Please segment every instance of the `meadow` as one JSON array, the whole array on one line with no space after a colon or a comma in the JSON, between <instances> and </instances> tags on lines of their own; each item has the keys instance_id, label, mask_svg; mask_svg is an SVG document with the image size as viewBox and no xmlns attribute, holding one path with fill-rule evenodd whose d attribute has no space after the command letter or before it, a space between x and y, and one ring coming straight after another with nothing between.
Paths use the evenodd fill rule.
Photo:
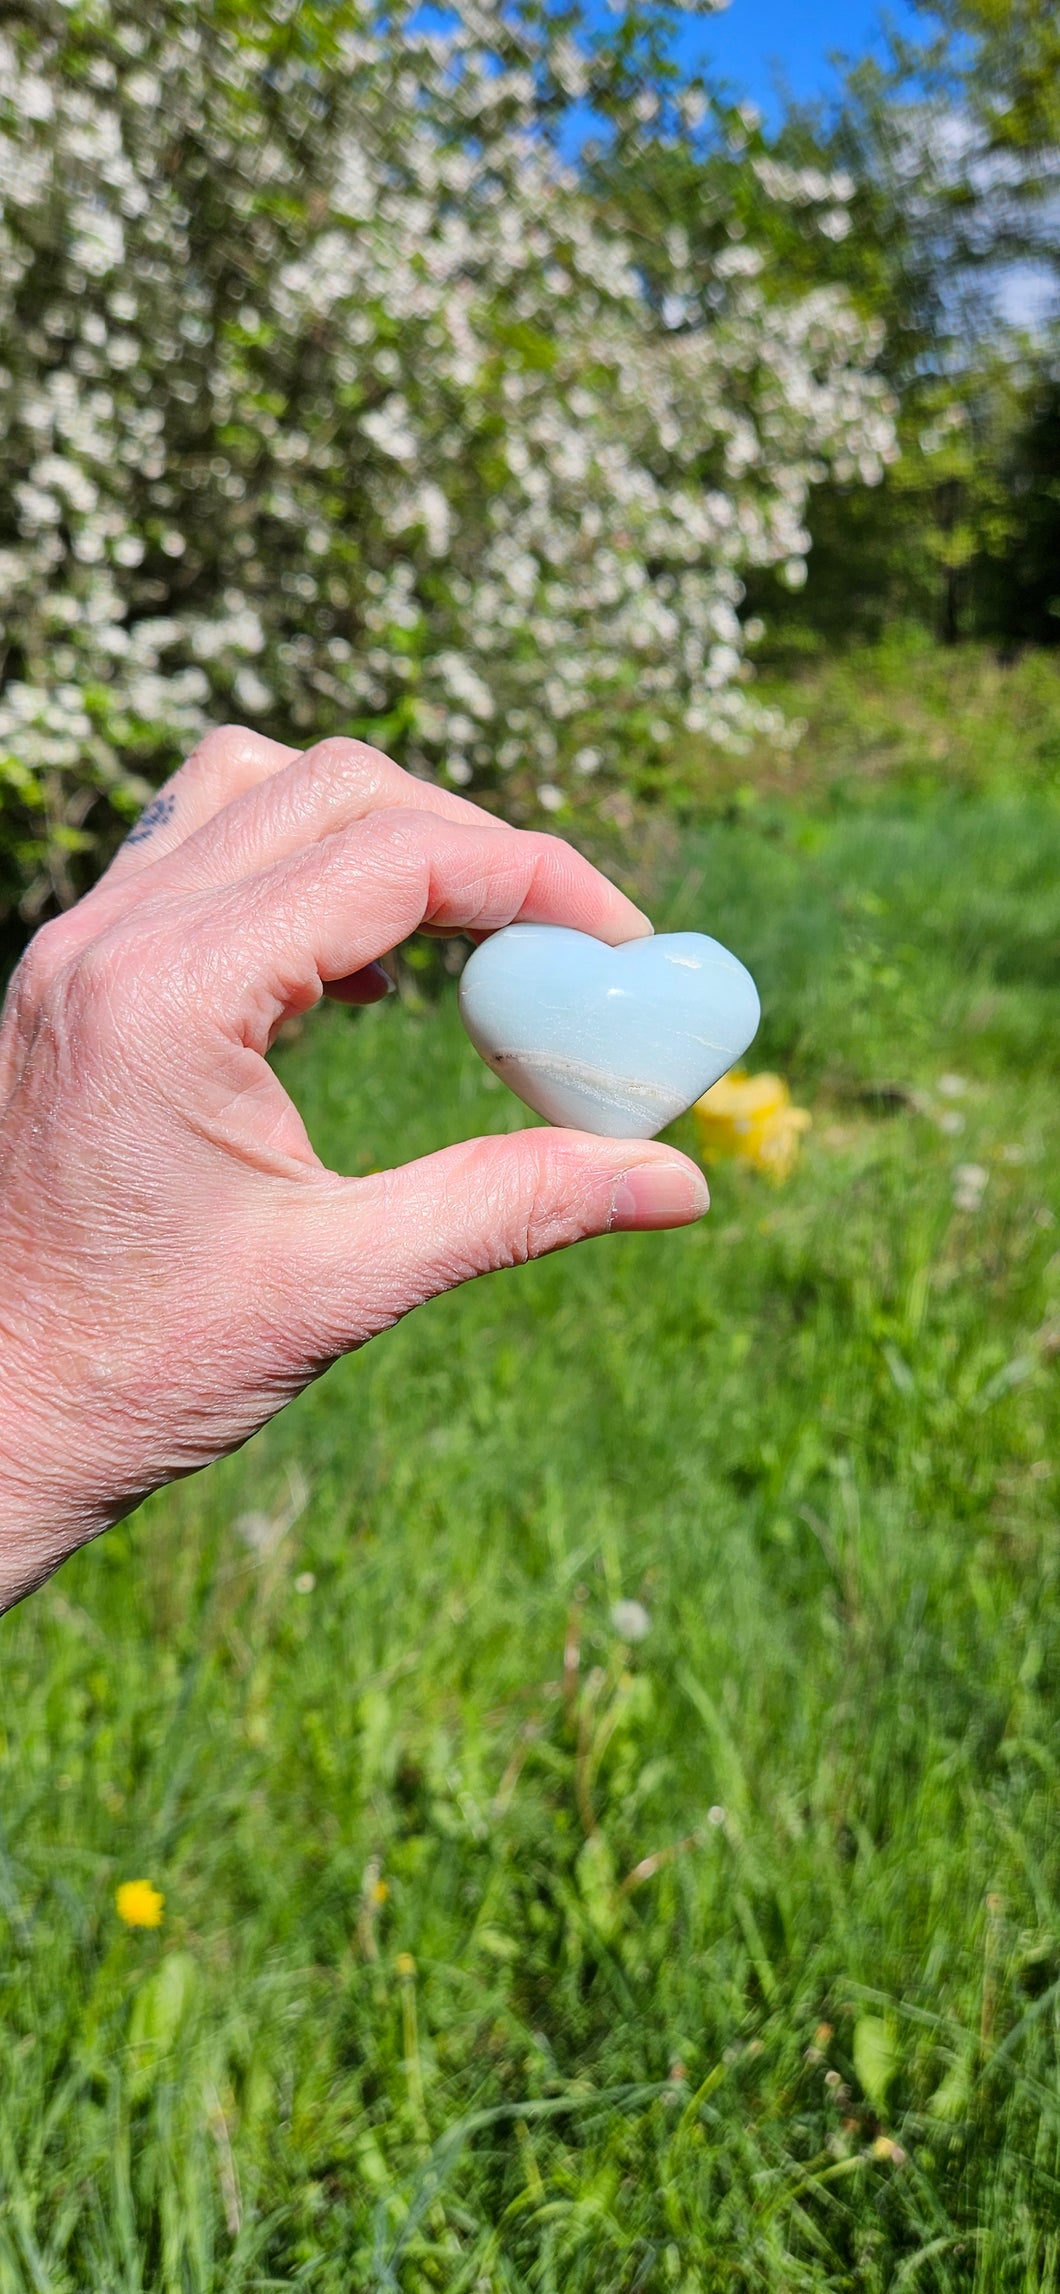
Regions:
<instances>
[{"instance_id":1,"label":"meadow","mask_svg":"<svg viewBox=\"0 0 1060 2294\"><path fill-rule=\"evenodd\" d=\"M1060 667L902 645L776 675L773 688L809 725L795 756L726 765L616 863L664 926L712 930L756 971L766 1015L751 1063L779 1067L814 1126L785 1187L729 1164L712 1172L712 1214L688 1233L608 1238L437 1301L331 1373L239 1456L152 1501L0 1627L0 2294L217 2294L294 2287L343 2294L808 2294L844 2288L1031 2294L1060 2285L1060 1644L1055 1369L1060 1323L1056 982L1060 963ZM322 1154L354 1173L526 1119L463 1038L452 984L420 993L360 1013L329 1006L275 1054ZM166 1897L159 1928L124 1927L114 1890L145 1877Z\"/></svg>"}]
</instances>

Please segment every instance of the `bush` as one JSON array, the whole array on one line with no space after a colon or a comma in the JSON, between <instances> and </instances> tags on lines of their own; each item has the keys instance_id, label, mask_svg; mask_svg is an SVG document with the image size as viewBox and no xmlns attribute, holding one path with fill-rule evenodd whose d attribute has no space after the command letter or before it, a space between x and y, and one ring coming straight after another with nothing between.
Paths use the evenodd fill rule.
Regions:
<instances>
[{"instance_id":1,"label":"bush","mask_svg":"<svg viewBox=\"0 0 1060 2294\"><path fill-rule=\"evenodd\" d=\"M806 494L837 457L878 465L891 440L883 388L870 371L876 336L837 286L768 292L754 248L724 230L706 272L677 229L653 253L650 281L599 192L560 156L557 134L572 100L609 119L614 149L705 134L702 96L665 79L653 33L573 37L521 10L477 9L444 34L400 7L373 25L347 0L332 7L89 0L7 10L0 45L0 173L8 211L0 243L0 905L29 917L70 898L148 793L210 720L237 714L296 742L354 728L522 817L599 800L686 726L725 741L753 723L739 610L748 566L804 567Z\"/></svg>"}]
</instances>

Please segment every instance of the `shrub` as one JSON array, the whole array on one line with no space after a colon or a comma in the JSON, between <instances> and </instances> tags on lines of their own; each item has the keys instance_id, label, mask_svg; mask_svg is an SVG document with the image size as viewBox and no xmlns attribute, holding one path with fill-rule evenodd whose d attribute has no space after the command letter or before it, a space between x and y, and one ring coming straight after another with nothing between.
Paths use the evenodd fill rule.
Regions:
<instances>
[{"instance_id":1,"label":"shrub","mask_svg":"<svg viewBox=\"0 0 1060 2294\"><path fill-rule=\"evenodd\" d=\"M520 819L605 795L683 727L731 740L753 723L739 609L749 565L804 570L806 493L837 456L878 468L892 441L872 330L834 286L780 294L751 245L725 232L708 277L676 229L646 271L585 175L562 157L559 130L572 101L591 102L617 140L701 135L702 96L647 70L658 49L617 31L580 40L526 10L476 6L443 31L402 6L373 22L346 0L324 9L240 0L15 2L0 35L0 615L0 901L28 916L68 899L131 814L208 721L235 714L296 742L351 728L385 742L416 771L482 790Z\"/></svg>"}]
</instances>

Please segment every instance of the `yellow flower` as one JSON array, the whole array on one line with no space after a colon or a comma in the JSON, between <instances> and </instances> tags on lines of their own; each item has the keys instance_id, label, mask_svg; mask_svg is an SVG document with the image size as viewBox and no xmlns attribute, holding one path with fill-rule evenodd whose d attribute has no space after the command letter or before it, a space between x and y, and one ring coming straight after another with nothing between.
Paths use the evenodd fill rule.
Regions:
<instances>
[{"instance_id":1,"label":"yellow flower","mask_svg":"<svg viewBox=\"0 0 1060 2294\"><path fill-rule=\"evenodd\" d=\"M751 1076L741 1069L734 1069L703 1094L692 1109L703 1161L712 1162L727 1157L743 1161L779 1184L789 1176L798 1156L802 1134L810 1128L812 1120L809 1112L793 1105L788 1087L781 1077L767 1072Z\"/></svg>"},{"instance_id":2,"label":"yellow flower","mask_svg":"<svg viewBox=\"0 0 1060 2294\"><path fill-rule=\"evenodd\" d=\"M885 2135L879 2135L871 2145L872 2155L875 2159L901 2165L905 2163L906 2154L902 2147L891 2138Z\"/></svg>"},{"instance_id":3,"label":"yellow flower","mask_svg":"<svg viewBox=\"0 0 1060 2294\"><path fill-rule=\"evenodd\" d=\"M402 1981L411 1981L416 1975L416 1963L412 1954L407 1951L402 1951L396 1957L394 1963L395 1970Z\"/></svg>"},{"instance_id":4,"label":"yellow flower","mask_svg":"<svg viewBox=\"0 0 1060 2294\"><path fill-rule=\"evenodd\" d=\"M390 1891L388 1883L383 1878L378 1878L372 1883L368 1893L370 1902L377 1906L382 1906L388 1899Z\"/></svg>"},{"instance_id":5,"label":"yellow flower","mask_svg":"<svg viewBox=\"0 0 1060 2294\"><path fill-rule=\"evenodd\" d=\"M149 1881L141 1879L124 1882L117 1887L115 1902L118 1916L128 1927L155 1928L161 1926L165 1897Z\"/></svg>"}]
</instances>

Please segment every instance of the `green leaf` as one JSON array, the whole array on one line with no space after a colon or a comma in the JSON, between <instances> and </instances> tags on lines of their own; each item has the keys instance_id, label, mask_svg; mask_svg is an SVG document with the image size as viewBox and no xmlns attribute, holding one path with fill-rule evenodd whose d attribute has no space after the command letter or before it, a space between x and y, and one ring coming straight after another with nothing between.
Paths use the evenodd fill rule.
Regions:
<instances>
[{"instance_id":1,"label":"green leaf","mask_svg":"<svg viewBox=\"0 0 1060 2294\"><path fill-rule=\"evenodd\" d=\"M621 1914L621 1902L616 1891L614 1862L608 1842L602 1832L596 1830L586 1841L577 1858L576 1875L579 1890L591 1924L606 1942L615 1933Z\"/></svg>"},{"instance_id":2,"label":"green leaf","mask_svg":"<svg viewBox=\"0 0 1060 2294\"><path fill-rule=\"evenodd\" d=\"M970 2102L973 2058L970 2050L953 2063L927 2104L927 2115L945 2121L956 2121L966 2116Z\"/></svg>"},{"instance_id":3,"label":"green leaf","mask_svg":"<svg viewBox=\"0 0 1060 2294\"><path fill-rule=\"evenodd\" d=\"M198 1986L198 1969L193 1958L187 1951L175 1951L167 1954L139 1987L133 2002L129 2027L129 2045L132 2058L132 2092L141 2093L151 2085L165 2057L170 2054L193 2006Z\"/></svg>"},{"instance_id":4,"label":"green leaf","mask_svg":"<svg viewBox=\"0 0 1060 2294\"><path fill-rule=\"evenodd\" d=\"M882 2113L885 2107L888 2092L899 2067L897 2037L893 2024L883 2017L868 2015L859 2018L855 2026L852 2051L854 2067L858 2081L866 2097L877 2112Z\"/></svg>"}]
</instances>

